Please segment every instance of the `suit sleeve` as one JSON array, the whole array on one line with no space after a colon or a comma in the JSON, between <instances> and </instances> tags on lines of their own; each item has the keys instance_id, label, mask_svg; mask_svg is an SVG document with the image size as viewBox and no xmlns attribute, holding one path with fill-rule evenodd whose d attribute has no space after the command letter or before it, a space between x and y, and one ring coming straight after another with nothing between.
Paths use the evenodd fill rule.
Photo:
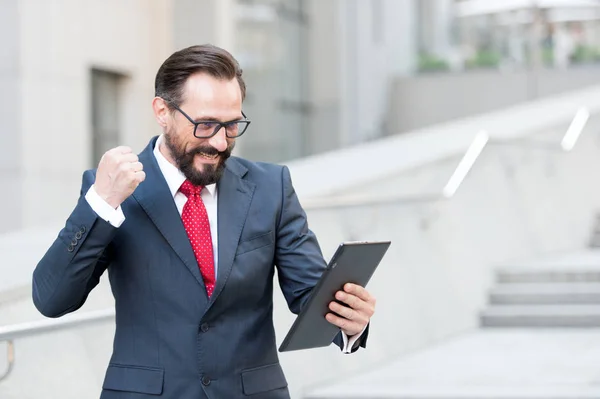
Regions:
<instances>
[{"instance_id":1,"label":"suit sleeve","mask_svg":"<svg viewBox=\"0 0 600 399\"><path fill-rule=\"evenodd\" d=\"M326 268L326 264L315 235L308 227L306 215L299 202L292 184L288 168L283 166L282 173L282 203L277 232L275 262L277 266L280 286L290 309L293 313L298 314L308 299L312 289L316 284Z\"/></svg>"},{"instance_id":2,"label":"suit sleeve","mask_svg":"<svg viewBox=\"0 0 600 399\"><path fill-rule=\"evenodd\" d=\"M82 188L78 202L56 239L37 265L33 273L32 284L32 295L35 306L46 317L58 317L79 309L85 302L90 292L98 283L101 276L110 262L110 243L116 233L117 229L99 217L91 208L84 195L94 181L94 175L92 171L87 171L83 174Z\"/></svg>"},{"instance_id":3,"label":"suit sleeve","mask_svg":"<svg viewBox=\"0 0 600 399\"><path fill-rule=\"evenodd\" d=\"M275 260L278 270L279 283L290 310L297 315L306 303L312 290L318 281L327 266L315 235L309 228L306 214L302 208L293 187L288 167L283 166L282 171L282 205L277 232L276 256ZM356 351L359 346L365 347L368 328L354 345L351 352ZM334 339L334 343L340 347L344 347L341 331Z\"/></svg>"}]
</instances>

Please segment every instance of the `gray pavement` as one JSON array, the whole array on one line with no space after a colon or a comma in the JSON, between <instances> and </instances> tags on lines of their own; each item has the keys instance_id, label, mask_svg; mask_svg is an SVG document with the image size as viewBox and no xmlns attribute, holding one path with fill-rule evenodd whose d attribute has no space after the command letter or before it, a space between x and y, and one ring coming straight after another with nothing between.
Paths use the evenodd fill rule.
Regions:
<instances>
[{"instance_id":1,"label":"gray pavement","mask_svg":"<svg viewBox=\"0 0 600 399\"><path fill-rule=\"evenodd\" d=\"M462 335L423 350L371 371L328 386L318 387L306 393L304 398L311 399L339 398L356 399L394 398L411 399L440 398L451 399L551 399L600 398L600 329L506 330L485 329Z\"/></svg>"}]
</instances>

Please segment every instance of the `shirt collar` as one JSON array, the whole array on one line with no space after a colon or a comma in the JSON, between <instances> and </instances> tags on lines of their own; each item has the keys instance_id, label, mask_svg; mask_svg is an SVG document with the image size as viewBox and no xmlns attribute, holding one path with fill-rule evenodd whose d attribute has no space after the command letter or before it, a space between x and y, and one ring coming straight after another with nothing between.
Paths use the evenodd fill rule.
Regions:
<instances>
[{"instance_id":1,"label":"shirt collar","mask_svg":"<svg viewBox=\"0 0 600 399\"><path fill-rule=\"evenodd\" d=\"M167 160L160 150L160 145L162 145L164 141L163 135L160 135L155 144L153 152L159 167L166 181L172 196L174 197L183 183L186 179L183 173L175 166ZM204 187L213 198L216 193L216 184L212 184Z\"/></svg>"}]
</instances>

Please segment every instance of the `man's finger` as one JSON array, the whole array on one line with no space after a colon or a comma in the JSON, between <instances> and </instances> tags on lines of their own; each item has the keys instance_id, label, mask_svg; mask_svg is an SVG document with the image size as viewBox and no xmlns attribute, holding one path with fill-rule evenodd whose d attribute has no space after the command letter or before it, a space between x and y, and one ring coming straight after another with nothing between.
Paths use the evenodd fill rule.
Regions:
<instances>
[{"instance_id":1,"label":"man's finger","mask_svg":"<svg viewBox=\"0 0 600 399\"><path fill-rule=\"evenodd\" d=\"M338 327L346 333L347 335L352 336L362 331L362 327L357 323L344 318L338 316L332 313L328 313L326 316L326 320L332 324Z\"/></svg>"},{"instance_id":2,"label":"man's finger","mask_svg":"<svg viewBox=\"0 0 600 399\"><path fill-rule=\"evenodd\" d=\"M118 146L108 151L109 153L124 154L132 153L132 149L130 147L126 146Z\"/></svg>"},{"instance_id":3,"label":"man's finger","mask_svg":"<svg viewBox=\"0 0 600 399\"><path fill-rule=\"evenodd\" d=\"M134 177L135 175L135 180L140 183L144 181L146 177L146 175L144 171L136 171Z\"/></svg>"},{"instance_id":4,"label":"man's finger","mask_svg":"<svg viewBox=\"0 0 600 399\"><path fill-rule=\"evenodd\" d=\"M341 291L336 292L336 299L346 304L352 308L357 310L361 310L366 309L368 304L357 296Z\"/></svg>"},{"instance_id":5,"label":"man's finger","mask_svg":"<svg viewBox=\"0 0 600 399\"><path fill-rule=\"evenodd\" d=\"M141 162L137 161L130 164L131 170L135 171L133 172L138 172L143 170L143 165Z\"/></svg>"},{"instance_id":6,"label":"man's finger","mask_svg":"<svg viewBox=\"0 0 600 399\"><path fill-rule=\"evenodd\" d=\"M348 293L356 296L366 302L370 302L374 301L372 297L368 291L365 288L355 284L351 283L347 283L344 287L344 291Z\"/></svg>"},{"instance_id":7,"label":"man's finger","mask_svg":"<svg viewBox=\"0 0 600 399\"><path fill-rule=\"evenodd\" d=\"M138 157L136 154L132 153L125 153L127 154L122 154L119 159L121 162L132 163L138 162Z\"/></svg>"},{"instance_id":8,"label":"man's finger","mask_svg":"<svg viewBox=\"0 0 600 399\"><path fill-rule=\"evenodd\" d=\"M329 308L338 315L342 317L347 319L352 320L356 319L357 315L358 315L356 311L351 308L342 305L336 302L330 302Z\"/></svg>"}]
</instances>

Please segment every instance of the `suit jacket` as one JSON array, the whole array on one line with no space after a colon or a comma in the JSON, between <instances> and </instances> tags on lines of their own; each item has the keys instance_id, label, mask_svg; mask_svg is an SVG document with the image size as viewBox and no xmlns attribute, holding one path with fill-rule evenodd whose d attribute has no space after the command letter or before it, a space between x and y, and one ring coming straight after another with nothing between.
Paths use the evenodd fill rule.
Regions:
<instances>
[{"instance_id":1,"label":"suit jacket","mask_svg":"<svg viewBox=\"0 0 600 399\"><path fill-rule=\"evenodd\" d=\"M38 264L33 275L33 300L38 310L47 317L58 317L81 307L107 268L116 308L116 327L112 356L103 382L102 399L137 399L158 397L172 399L223 398L289 398L287 382L278 360L272 316L274 271L277 266L280 285L291 311L299 313L326 266L315 236L308 228L306 217L296 196L286 167L263 163L256 163L233 157L228 159L224 173L218 184L218 274L214 293L209 299L190 243L173 199L152 152L156 141L156 136L139 156L147 177L121 206L127 220L117 229L97 216L83 197L95 179L95 169L84 172L79 201L53 244ZM342 346L339 333L334 342Z\"/></svg>"}]
</instances>

